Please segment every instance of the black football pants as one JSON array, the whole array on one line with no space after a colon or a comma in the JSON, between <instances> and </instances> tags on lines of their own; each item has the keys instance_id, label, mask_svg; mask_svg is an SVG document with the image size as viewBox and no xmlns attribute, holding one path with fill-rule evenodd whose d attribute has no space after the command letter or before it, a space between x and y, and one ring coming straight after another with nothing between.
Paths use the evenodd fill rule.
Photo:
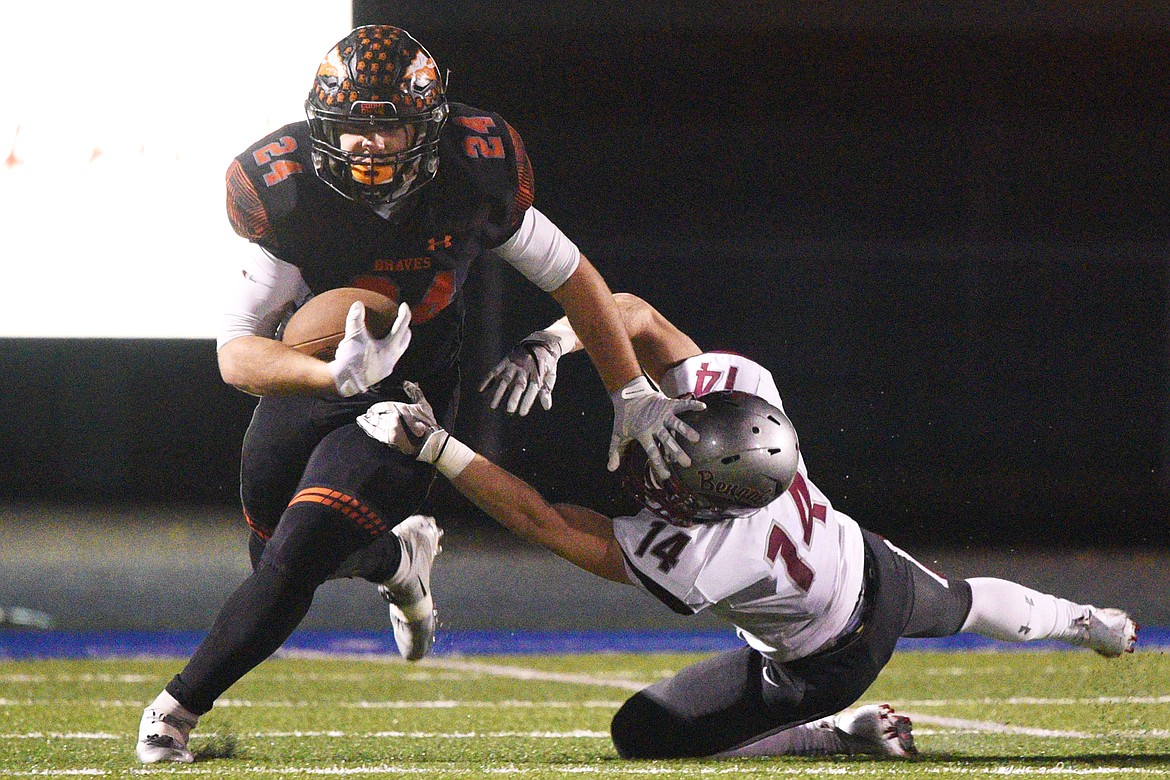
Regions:
<instances>
[{"instance_id":1,"label":"black football pants","mask_svg":"<svg viewBox=\"0 0 1170 780\"><path fill-rule=\"evenodd\" d=\"M434 478L434 469L368 437L355 422L358 415L379 400L407 400L399 387L385 395L369 393L346 399L264 397L258 404L244 440L241 471L241 495L245 516L252 531L249 547L254 571L226 601L211 629L182 672L169 683L166 689L192 713L204 714L227 688L278 649L305 617L315 591L349 555L389 531L397 523L421 509ZM423 386L438 418L450 426L455 406L454 380ZM398 561L386 559L383 571L364 574L371 580L386 579L397 569Z\"/></svg>"}]
</instances>

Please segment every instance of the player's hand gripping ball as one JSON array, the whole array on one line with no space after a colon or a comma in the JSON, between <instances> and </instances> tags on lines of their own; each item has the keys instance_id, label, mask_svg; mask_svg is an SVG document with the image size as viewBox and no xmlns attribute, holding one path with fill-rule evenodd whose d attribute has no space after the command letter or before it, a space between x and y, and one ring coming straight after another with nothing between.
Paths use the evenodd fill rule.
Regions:
<instances>
[{"instance_id":1,"label":"player's hand gripping ball","mask_svg":"<svg viewBox=\"0 0 1170 780\"><path fill-rule=\"evenodd\" d=\"M373 338L383 338L389 333L398 315L398 303L394 299L375 291L359 288L346 287L326 291L314 296L295 312L285 326L282 336L282 343L296 350L328 362L334 358L338 345L345 336L347 316L353 303L360 300L365 306L365 326Z\"/></svg>"}]
</instances>

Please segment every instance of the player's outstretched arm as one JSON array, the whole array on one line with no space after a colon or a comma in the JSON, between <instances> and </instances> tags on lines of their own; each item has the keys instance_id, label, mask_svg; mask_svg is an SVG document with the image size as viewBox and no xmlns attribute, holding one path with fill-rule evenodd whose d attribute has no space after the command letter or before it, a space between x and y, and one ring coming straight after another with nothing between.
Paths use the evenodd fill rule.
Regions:
<instances>
[{"instance_id":1,"label":"player's outstretched arm","mask_svg":"<svg viewBox=\"0 0 1170 780\"><path fill-rule=\"evenodd\" d=\"M608 518L591 510L571 505L550 505L532 486L473 451L438 425L429 404L417 386L408 382L403 385L414 403L384 402L376 404L358 418L358 424L370 436L434 466L464 495L501 524L522 538L543 546L582 569L617 582L628 583L622 555Z\"/></svg>"},{"instance_id":2,"label":"player's outstretched arm","mask_svg":"<svg viewBox=\"0 0 1170 780\"><path fill-rule=\"evenodd\" d=\"M626 447L635 442L644 449L650 464L662 480L670 477L667 459L688 467L690 459L678 442L680 437L696 442L698 434L678 417L682 412L704 408L704 403L690 399L674 399L664 396L644 375L607 284L583 255L576 269L566 282L552 292L553 297L561 304L580 341L584 345L607 388L614 408L614 419L607 464L610 471L616 470Z\"/></svg>"},{"instance_id":3,"label":"player's outstretched arm","mask_svg":"<svg viewBox=\"0 0 1170 780\"><path fill-rule=\"evenodd\" d=\"M477 453L465 469L451 480L454 487L498 522L523 539L542 546L575 565L598 576L620 583L629 584L619 546L614 536L611 519L587 508L568 504L549 505L532 486Z\"/></svg>"},{"instance_id":4,"label":"player's outstretched arm","mask_svg":"<svg viewBox=\"0 0 1170 780\"><path fill-rule=\"evenodd\" d=\"M562 308L580 343L588 353L608 392L615 392L642 373L619 311L607 284L592 264L582 255L576 270L561 286L550 293Z\"/></svg>"},{"instance_id":5,"label":"player's outstretched arm","mask_svg":"<svg viewBox=\"0 0 1170 780\"><path fill-rule=\"evenodd\" d=\"M636 295L628 293L615 293L613 297L620 313L641 367L659 385L667 370L702 352L696 343L650 304Z\"/></svg>"},{"instance_id":6,"label":"player's outstretched arm","mask_svg":"<svg viewBox=\"0 0 1170 780\"><path fill-rule=\"evenodd\" d=\"M581 314L589 308L578 300L578 296L595 301L597 290L584 281L576 293L565 293L568 282L554 294L564 296L567 315L545 329L530 334L494 367L480 384L479 390L492 392L491 408L495 409L506 396L508 414L526 415L538 396L544 409L551 409L557 362L562 354L579 349L586 340L573 328L573 307L579 311L579 320L587 320L592 328L597 323ZM689 458L676 441L679 436L695 441L698 435L677 416L683 411L704 408L699 401L667 398L640 373L610 395L614 406L614 425L607 466L612 471L617 468L622 451L634 439L645 449L651 463L662 479L670 477L664 458L689 466ZM657 382L668 368L700 352L696 344L645 301L630 294L608 294L612 305L604 308L615 310L643 371ZM595 273L583 265L585 278ZM597 276L597 283L605 290L603 281Z\"/></svg>"},{"instance_id":7,"label":"player's outstretched arm","mask_svg":"<svg viewBox=\"0 0 1170 780\"><path fill-rule=\"evenodd\" d=\"M558 360L564 355L581 350L583 346L567 317L561 317L552 324L529 335L520 342L485 375L479 386L479 391L491 393L491 408L496 409L505 398L507 414L527 415L537 397L546 410L551 408ZM631 293L613 293L613 298L642 370L658 385L668 369L701 352L697 344L646 301Z\"/></svg>"}]
</instances>

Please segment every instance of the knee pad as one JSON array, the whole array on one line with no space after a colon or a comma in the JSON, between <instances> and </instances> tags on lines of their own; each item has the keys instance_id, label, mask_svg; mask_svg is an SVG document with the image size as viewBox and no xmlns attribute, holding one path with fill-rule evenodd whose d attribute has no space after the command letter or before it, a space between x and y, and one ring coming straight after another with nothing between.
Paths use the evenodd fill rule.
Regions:
<instances>
[{"instance_id":1,"label":"knee pad","mask_svg":"<svg viewBox=\"0 0 1170 780\"><path fill-rule=\"evenodd\" d=\"M909 622L902 635L909 637L942 637L954 635L961 631L972 606L972 590L966 580L941 580L926 573L913 565L914 602Z\"/></svg>"}]
</instances>

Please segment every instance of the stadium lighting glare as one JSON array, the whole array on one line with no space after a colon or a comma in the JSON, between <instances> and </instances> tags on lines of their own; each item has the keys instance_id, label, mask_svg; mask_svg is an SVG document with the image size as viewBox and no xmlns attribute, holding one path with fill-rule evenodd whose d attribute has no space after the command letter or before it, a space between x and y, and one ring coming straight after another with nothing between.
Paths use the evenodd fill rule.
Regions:
<instances>
[{"instance_id":1,"label":"stadium lighting glare","mask_svg":"<svg viewBox=\"0 0 1170 780\"><path fill-rule=\"evenodd\" d=\"M350 0L293 0L274 14L268 4L208 0L197 9L135 0L107 3L70 0L52 5L23 0L6 6L4 24L0 26L0 63L11 84L0 109L0 247L5 275L0 310L0 337L214 338L226 275L236 271L232 257L245 246L232 232L225 214L223 177L231 158L267 131L303 117L301 108L319 57L351 28Z\"/></svg>"}]
</instances>

